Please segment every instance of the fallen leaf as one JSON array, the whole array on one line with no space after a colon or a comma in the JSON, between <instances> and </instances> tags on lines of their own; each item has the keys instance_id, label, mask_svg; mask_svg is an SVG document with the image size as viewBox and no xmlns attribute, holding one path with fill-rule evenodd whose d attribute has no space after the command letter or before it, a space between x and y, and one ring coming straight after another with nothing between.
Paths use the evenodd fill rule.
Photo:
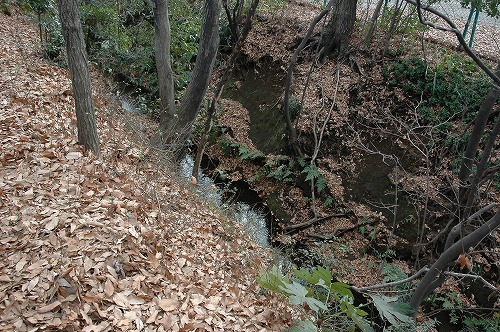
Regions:
<instances>
[{"instance_id":1,"label":"fallen leaf","mask_svg":"<svg viewBox=\"0 0 500 332\"><path fill-rule=\"evenodd\" d=\"M44 313L46 313L53 310L62 304L61 303L60 301L56 301L52 303L42 307L38 308L37 312L41 314Z\"/></svg>"},{"instance_id":2,"label":"fallen leaf","mask_svg":"<svg viewBox=\"0 0 500 332\"><path fill-rule=\"evenodd\" d=\"M34 278L29 281L27 289L29 293L30 292L35 288L38 283L40 278L38 276Z\"/></svg>"},{"instance_id":3,"label":"fallen leaf","mask_svg":"<svg viewBox=\"0 0 500 332\"><path fill-rule=\"evenodd\" d=\"M166 312L169 312L174 310L178 308L179 304L178 300L174 299L170 298L172 299L162 299L158 300L158 306Z\"/></svg>"},{"instance_id":4,"label":"fallen leaf","mask_svg":"<svg viewBox=\"0 0 500 332\"><path fill-rule=\"evenodd\" d=\"M471 260L463 254L461 254L457 260L457 262L460 266L460 267L462 270L465 266L470 272L472 269L473 265Z\"/></svg>"},{"instance_id":5,"label":"fallen leaf","mask_svg":"<svg viewBox=\"0 0 500 332\"><path fill-rule=\"evenodd\" d=\"M70 152L66 155L66 159L69 160L74 160L78 159L82 157L82 153L81 153L77 151L72 151L74 152Z\"/></svg>"},{"instance_id":6,"label":"fallen leaf","mask_svg":"<svg viewBox=\"0 0 500 332\"><path fill-rule=\"evenodd\" d=\"M113 299L114 302L119 306L124 308L128 308L129 306L129 302L126 294L123 293L125 292L122 292L114 294Z\"/></svg>"},{"instance_id":7,"label":"fallen leaf","mask_svg":"<svg viewBox=\"0 0 500 332\"><path fill-rule=\"evenodd\" d=\"M109 279L107 279L104 285L104 293L109 297L111 297L113 295L114 291L114 287L112 281Z\"/></svg>"},{"instance_id":8,"label":"fallen leaf","mask_svg":"<svg viewBox=\"0 0 500 332\"><path fill-rule=\"evenodd\" d=\"M45 224L44 229L48 231L52 231L53 230L58 226L59 222L59 218L56 216L52 216L49 221Z\"/></svg>"}]
</instances>

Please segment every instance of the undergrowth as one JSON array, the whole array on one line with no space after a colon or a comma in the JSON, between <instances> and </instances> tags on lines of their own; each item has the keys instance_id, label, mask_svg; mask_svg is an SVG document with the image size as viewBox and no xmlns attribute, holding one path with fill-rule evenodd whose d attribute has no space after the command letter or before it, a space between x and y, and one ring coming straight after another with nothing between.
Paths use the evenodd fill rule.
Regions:
<instances>
[{"instance_id":1,"label":"undergrowth","mask_svg":"<svg viewBox=\"0 0 500 332\"><path fill-rule=\"evenodd\" d=\"M290 303L298 308L300 312L294 326L290 331L374 331L373 325L368 319L368 313L363 309L367 304L356 305L350 286L342 282L334 282L331 271L320 266L307 269L294 269L292 274L282 274L278 267L274 266L269 271L261 271L257 279L260 286L265 289L276 292L286 297ZM412 311L409 305L401 301L398 296L390 297L382 295L367 294L373 304L378 311L381 318L393 326L402 326L415 327L411 316Z\"/></svg>"},{"instance_id":2,"label":"undergrowth","mask_svg":"<svg viewBox=\"0 0 500 332\"><path fill-rule=\"evenodd\" d=\"M414 57L407 59L399 59L390 65L383 68L383 73L390 85L394 87L399 86L408 94L423 95L423 101L418 110L422 121L428 124L441 126L443 130L449 129L450 121L460 119L466 124L473 120L483 100L491 86L491 82L487 75L477 69L476 65L469 59L453 53L446 53L441 61L431 64L420 58Z\"/></svg>"}]
</instances>

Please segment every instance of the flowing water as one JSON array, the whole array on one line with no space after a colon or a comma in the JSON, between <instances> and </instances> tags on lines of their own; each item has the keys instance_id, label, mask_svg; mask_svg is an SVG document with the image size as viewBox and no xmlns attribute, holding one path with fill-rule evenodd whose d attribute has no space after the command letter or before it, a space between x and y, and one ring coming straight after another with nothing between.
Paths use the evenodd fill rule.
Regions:
<instances>
[{"instance_id":1,"label":"flowing water","mask_svg":"<svg viewBox=\"0 0 500 332\"><path fill-rule=\"evenodd\" d=\"M241 223L254 241L259 245L266 248L271 247L270 240L270 235L268 230L269 222L267 217L271 213L261 201L256 193L245 187L243 183L235 183L228 185L222 185L221 181L216 182L213 178L206 176L200 169L196 190L198 194L209 202L228 211L231 218ZM187 180L191 178L194 162L193 158L188 155L180 162L179 169L179 175ZM125 95L117 94L123 108L128 112L135 113L141 113ZM229 200L233 202L232 204L226 204Z\"/></svg>"},{"instance_id":2,"label":"flowing water","mask_svg":"<svg viewBox=\"0 0 500 332\"><path fill-rule=\"evenodd\" d=\"M227 194L222 187L217 186L214 179L205 175L200 171L196 188L197 193L208 201L228 211L231 218L242 224L252 240L262 247L269 248L271 247L269 239L270 238L266 216L262 210L256 209L246 203L241 201L242 198L238 198L234 203L228 205ZM179 175L183 178L190 180L194 163L192 156L187 156L180 162ZM238 191L230 188L229 192L238 195Z\"/></svg>"}]
</instances>

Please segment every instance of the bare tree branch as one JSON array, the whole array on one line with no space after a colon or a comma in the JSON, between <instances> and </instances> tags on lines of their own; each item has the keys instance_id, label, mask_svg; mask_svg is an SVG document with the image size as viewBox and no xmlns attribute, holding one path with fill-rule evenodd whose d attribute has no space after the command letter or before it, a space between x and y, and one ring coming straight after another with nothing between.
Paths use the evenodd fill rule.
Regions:
<instances>
[{"instance_id":1,"label":"bare tree branch","mask_svg":"<svg viewBox=\"0 0 500 332\"><path fill-rule=\"evenodd\" d=\"M436 262L431 267L417 287L410 301L410 305L415 309L415 315L418 308L425 298L444 282L445 278L443 274L449 263L453 262L459 255L480 242L491 232L500 226L500 211L496 211L498 212L488 221L471 233L452 245L444 252L440 256Z\"/></svg>"},{"instance_id":2,"label":"bare tree branch","mask_svg":"<svg viewBox=\"0 0 500 332\"><path fill-rule=\"evenodd\" d=\"M333 3L333 0L331 0L328 4L326 8L317 15L310 24L305 36L304 37L292 56L287 72L283 104L283 110L287 126L288 127L290 143L294 151L297 155L302 156L303 154L298 144L297 131L291 120L289 112L289 102L291 90L293 79L293 71L298 58L299 53L303 50L312 34L316 25L317 25L329 11Z\"/></svg>"},{"instance_id":3,"label":"bare tree branch","mask_svg":"<svg viewBox=\"0 0 500 332\"><path fill-rule=\"evenodd\" d=\"M363 292L377 290L385 288L388 288L396 286L407 283L417 278L421 275L426 272L428 272L429 268L427 267L423 267L417 272L411 276L407 278L392 282L374 285L363 287L358 288L358 287L351 286L352 289L359 292Z\"/></svg>"},{"instance_id":4,"label":"bare tree branch","mask_svg":"<svg viewBox=\"0 0 500 332\"><path fill-rule=\"evenodd\" d=\"M421 23L430 27L444 31L453 32L456 36L460 44L465 51L482 70L498 85L500 85L500 79L491 69L487 67L471 49L468 45L463 36L461 32L453 22L448 16L433 8L428 5L422 5L420 0L403 0L417 7L419 19ZM435 15L443 19L451 28L447 28L440 26L436 25L433 23L424 19L421 11L422 9Z\"/></svg>"}]
</instances>

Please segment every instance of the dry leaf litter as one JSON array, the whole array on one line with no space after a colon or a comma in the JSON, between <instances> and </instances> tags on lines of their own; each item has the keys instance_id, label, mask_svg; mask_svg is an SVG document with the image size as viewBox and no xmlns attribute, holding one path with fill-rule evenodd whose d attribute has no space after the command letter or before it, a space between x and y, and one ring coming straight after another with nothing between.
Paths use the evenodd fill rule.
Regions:
<instances>
[{"instance_id":1,"label":"dry leaf litter","mask_svg":"<svg viewBox=\"0 0 500 332\"><path fill-rule=\"evenodd\" d=\"M125 119L98 90L94 94L103 157L97 160L76 144L76 128L70 79L67 71L49 64L40 56L36 28L21 16L0 15L0 34L2 38L0 59L0 331L70 330L77 331L260 331L281 330L289 317L280 301L260 294L255 279L268 253L252 244L237 226L195 197L192 191L174 177L159 170L160 165L145 157L145 149L130 139L124 130Z\"/></svg>"}]
</instances>

